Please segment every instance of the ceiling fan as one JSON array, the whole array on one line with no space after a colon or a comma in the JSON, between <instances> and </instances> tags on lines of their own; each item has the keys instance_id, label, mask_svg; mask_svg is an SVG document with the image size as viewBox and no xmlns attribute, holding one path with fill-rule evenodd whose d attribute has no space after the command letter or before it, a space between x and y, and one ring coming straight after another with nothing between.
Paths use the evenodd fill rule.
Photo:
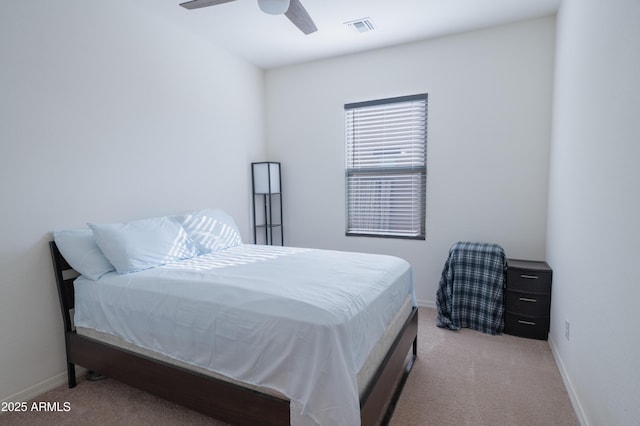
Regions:
<instances>
[{"instance_id":1,"label":"ceiling fan","mask_svg":"<svg viewBox=\"0 0 640 426\"><path fill-rule=\"evenodd\" d=\"M284 14L289 20L305 34L309 34L317 31L317 27L306 10L302 5L299 0L258 0L259 7L263 12L274 15ZM227 3L236 0L193 0L179 4L186 9L194 9Z\"/></svg>"}]
</instances>

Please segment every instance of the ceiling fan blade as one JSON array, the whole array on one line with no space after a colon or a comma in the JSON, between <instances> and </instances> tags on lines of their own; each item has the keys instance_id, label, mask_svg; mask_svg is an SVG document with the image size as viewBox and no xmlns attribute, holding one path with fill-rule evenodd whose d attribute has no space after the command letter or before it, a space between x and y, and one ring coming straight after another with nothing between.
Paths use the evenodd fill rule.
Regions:
<instances>
[{"instance_id":1,"label":"ceiling fan blade","mask_svg":"<svg viewBox=\"0 0 640 426\"><path fill-rule=\"evenodd\" d=\"M309 34L317 31L317 27L306 10L302 5L299 0L291 0L289 8L286 13L285 11L285 16L305 34Z\"/></svg>"},{"instance_id":2,"label":"ceiling fan blade","mask_svg":"<svg viewBox=\"0 0 640 426\"><path fill-rule=\"evenodd\" d=\"M225 3L230 2L236 0L194 0L182 3L179 5L187 9L194 9L211 6Z\"/></svg>"}]
</instances>

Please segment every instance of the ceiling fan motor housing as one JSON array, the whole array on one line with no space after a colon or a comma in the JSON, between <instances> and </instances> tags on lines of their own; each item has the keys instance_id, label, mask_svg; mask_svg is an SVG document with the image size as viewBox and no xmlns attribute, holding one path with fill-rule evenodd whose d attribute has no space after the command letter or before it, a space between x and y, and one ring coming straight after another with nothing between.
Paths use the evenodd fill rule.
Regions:
<instances>
[{"instance_id":1,"label":"ceiling fan motor housing","mask_svg":"<svg viewBox=\"0 0 640 426\"><path fill-rule=\"evenodd\" d=\"M290 0L258 0L258 3L261 10L267 14L276 15L284 14L289 8L290 4Z\"/></svg>"}]
</instances>

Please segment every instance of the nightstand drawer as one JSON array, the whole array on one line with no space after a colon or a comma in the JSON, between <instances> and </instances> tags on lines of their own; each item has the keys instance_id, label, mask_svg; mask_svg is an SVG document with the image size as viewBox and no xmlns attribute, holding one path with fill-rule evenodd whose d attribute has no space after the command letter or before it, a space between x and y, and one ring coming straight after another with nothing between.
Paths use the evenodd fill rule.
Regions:
<instances>
[{"instance_id":1,"label":"nightstand drawer","mask_svg":"<svg viewBox=\"0 0 640 426\"><path fill-rule=\"evenodd\" d=\"M522 269L509 266L507 270L507 279L506 283L507 289L539 293L550 293L551 291L552 274L551 270Z\"/></svg>"},{"instance_id":2,"label":"nightstand drawer","mask_svg":"<svg viewBox=\"0 0 640 426\"><path fill-rule=\"evenodd\" d=\"M513 313L541 317L548 317L550 314L550 294L530 293L514 291L507 289L506 292L506 306L509 311Z\"/></svg>"},{"instance_id":3,"label":"nightstand drawer","mask_svg":"<svg viewBox=\"0 0 640 426\"><path fill-rule=\"evenodd\" d=\"M549 317L538 317L522 315L515 315L505 311L505 316L504 333L517 336L542 340L548 340L549 324L550 322Z\"/></svg>"}]
</instances>

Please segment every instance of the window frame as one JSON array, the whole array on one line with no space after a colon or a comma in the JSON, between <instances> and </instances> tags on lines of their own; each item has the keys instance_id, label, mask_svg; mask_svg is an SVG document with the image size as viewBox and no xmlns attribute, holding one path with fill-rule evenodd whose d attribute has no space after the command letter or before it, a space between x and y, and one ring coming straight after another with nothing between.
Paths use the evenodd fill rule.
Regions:
<instances>
[{"instance_id":1,"label":"window frame","mask_svg":"<svg viewBox=\"0 0 640 426\"><path fill-rule=\"evenodd\" d=\"M345 236L353 236L404 239L426 240L426 187L427 165L428 93L419 94L344 104L345 118ZM357 144L357 138L352 136L355 132L351 128L351 140L349 125L349 114L355 110L392 104L404 103L417 101L424 102L424 115L420 117L424 122L422 149L423 161L419 166L401 166L393 167L382 165L367 167L354 167L353 159L349 152L349 144ZM350 200L350 178L367 175L373 178L377 177L380 183L384 182L385 174L388 178L393 174L396 178L400 175L419 179L419 184L408 184L412 189L411 198L411 207L419 209L420 225L414 229L395 230L381 226L374 232L356 231L350 222L352 212ZM380 221L385 218L385 214L379 214L376 220ZM413 190L413 185L418 186L418 191ZM395 182L394 178L386 179L391 182Z\"/></svg>"}]
</instances>

